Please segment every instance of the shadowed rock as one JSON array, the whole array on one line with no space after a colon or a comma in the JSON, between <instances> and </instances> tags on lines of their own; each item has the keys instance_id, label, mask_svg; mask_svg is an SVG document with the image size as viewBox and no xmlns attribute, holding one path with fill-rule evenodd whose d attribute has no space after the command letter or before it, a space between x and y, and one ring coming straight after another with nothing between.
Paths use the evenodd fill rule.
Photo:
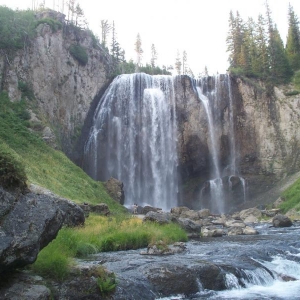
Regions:
<instances>
[{"instance_id":1,"label":"shadowed rock","mask_svg":"<svg viewBox=\"0 0 300 300\"><path fill-rule=\"evenodd\" d=\"M274 227L289 227L293 225L292 221L287 216L280 214L277 215L273 218L272 223Z\"/></svg>"},{"instance_id":2,"label":"shadowed rock","mask_svg":"<svg viewBox=\"0 0 300 300\"><path fill-rule=\"evenodd\" d=\"M18 195L9 193L0 186L0 204L1 210L0 220L1 224L0 235L0 272L13 268L22 267L35 261L40 250L55 238L58 232L63 225L75 226L84 223L84 214L80 207L68 200L51 195L29 192L25 194Z\"/></svg>"}]
</instances>

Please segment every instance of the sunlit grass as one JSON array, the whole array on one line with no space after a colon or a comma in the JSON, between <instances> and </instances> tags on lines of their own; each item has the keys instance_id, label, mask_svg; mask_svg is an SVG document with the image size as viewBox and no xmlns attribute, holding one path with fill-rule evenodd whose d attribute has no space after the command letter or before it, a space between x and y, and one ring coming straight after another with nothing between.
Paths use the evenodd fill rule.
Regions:
<instances>
[{"instance_id":1,"label":"sunlit grass","mask_svg":"<svg viewBox=\"0 0 300 300\"><path fill-rule=\"evenodd\" d=\"M78 258L101 252L144 248L149 244L160 240L167 244L179 241L187 241L187 235L185 231L176 224L159 225L155 223L146 222L144 223L139 219L124 215L115 217L106 217L91 214L84 226L76 228L63 228L59 233L56 239L54 240L45 248L39 253L37 261L32 266L37 273L63 280L68 272L73 258L78 257Z\"/></svg>"},{"instance_id":2,"label":"sunlit grass","mask_svg":"<svg viewBox=\"0 0 300 300\"><path fill-rule=\"evenodd\" d=\"M289 210L293 208L297 210L298 211L300 211L300 180L299 178L296 182L283 192L281 196L286 200L280 205L280 207L283 213L285 213Z\"/></svg>"}]
</instances>

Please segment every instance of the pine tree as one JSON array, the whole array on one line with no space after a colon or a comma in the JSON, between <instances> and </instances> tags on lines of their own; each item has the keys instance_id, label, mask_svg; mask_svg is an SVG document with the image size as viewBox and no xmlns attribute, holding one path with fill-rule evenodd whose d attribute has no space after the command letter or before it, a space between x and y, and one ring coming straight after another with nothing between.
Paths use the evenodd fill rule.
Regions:
<instances>
[{"instance_id":1,"label":"pine tree","mask_svg":"<svg viewBox=\"0 0 300 300\"><path fill-rule=\"evenodd\" d=\"M183 75L187 75L188 73L188 71L189 67L188 69L187 58L187 53L184 49L182 56L182 71Z\"/></svg>"},{"instance_id":2,"label":"pine tree","mask_svg":"<svg viewBox=\"0 0 300 300\"><path fill-rule=\"evenodd\" d=\"M138 72L140 67L141 67L142 55L143 54L141 38L139 33L138 32L137 37L135 44L135 51L137 56L136 61L136 72Z\"/></svg>"},{"instance_id":3,"label":"pine tree","mask_svg":"<svg viewBox=\"0 0 300 300\"><path fill-rule=\"evenodd\" d=\"M104 47L106 47L107 40L109 32L111 31L112 27L108 22L108 20L101 20L100 26L101 28L101 42Z\"/></svg>"},{"instance_id":4,"label":"pine tree","mask_svg":"<svg viewBox=\"0 0 300 300\"><path fill-rule=\"evenodd\" d=\"M182 74L181 73L181 68L182 64L179 50L177 50L177 55L175 63L175 68L177 72L178 75Z\"/></svg>"},{"instance_id":5,"label":"pine tree","mask_svg":"<svg viewBox=\"0 0 300 300\"><path fill-rule=\"evenodd\" d=\"M292 74L292 70L289 63L284 47L283 43L276 25L274 25L271 15L271 11L267 1L266 0L265 6L266 4L266 11L268 30L269 41L268 42L269 61L270 71L270 78L273 84L277 84L287 82L289 81Z\"/></svg>"},{"instance_id":6,"label":"pine tree","mask_svg":"<svg viewBox=\"0 0 300 300\"><path fill-rule=\"evenodd\" d=\"M294 71L300 69L300 37L299 22L297 17L294 12L293 8L289 3L288 16L288 25L289 23L287 41L286 46L286 50L288 59L291 66Z\"/></svg>"},{"instance_id":7,"label":"pine tree","mask_svg":"<svg viewBox=\"0 0 300 300\"><path fill-rule=\"evenodd\" d=\"M257 54L256 60L254 60L252 65L254 73L256 73L262 78L267 78L267 77L269 73L269 64L268 49L267 40L268 40L266 31L265 26L266 28L266 22L264 18L261 14L259 14L255 32L255 42Z\"/></svg>"},{"instance_id":8,"label":"pine tree","mask_svg":"<svg viewBox=\"0 0 300 300\"><path fill-rule=\"evenodd\" d=\"M154 68L155 68L157 57L157 52L154 44L152 44L151 47L151 67Z\"/></svg>"},{"instance_id":9,"label":"pine tree","mask_svg":"<svg viewBox=\"0 0 300 300\"><path fill-rule=\"evenodd\" d=\"M236 16L235 18L232 11L230 11L229 26L229 30L228 35L226 40L227 46L227 52L229 52L229 58L230 68L237 68L242 67L241 62L245 60L245 59L244 55L246 50L245 47L242 49L244 34L245 27L243 22L238 11L236 12Z\"/></svg>"},{"instance_id":10,"label":"pine tree","mask_svg":"<svg viewBox=\"0 0 300 300\"><path fill-rule=\"evenodd\" d=\"M288 83L293 73L288 60L284 47L283 42L276 26L276 24L272 30L269 43L269 47L271 50L272 55L270 56L271 74L271 78L274 83Z\"/></svg>"}]
</instances>

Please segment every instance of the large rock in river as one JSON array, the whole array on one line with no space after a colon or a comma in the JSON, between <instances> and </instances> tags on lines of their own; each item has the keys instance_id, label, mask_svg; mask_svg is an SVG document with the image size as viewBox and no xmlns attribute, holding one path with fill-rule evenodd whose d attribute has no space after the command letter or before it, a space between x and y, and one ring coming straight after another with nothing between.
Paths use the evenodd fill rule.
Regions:
<instances>
[{"instance_id":1,"label":"large rock in river","mask_svg":"<svg viewBox=\"0 0 300 300\"><path fill-rule=\"evenodd\" d=\"M289 227L293 225L292 221L287 216L280 214L278 214L273 218L272 223L274 227Z\"/></svg>"},{"instance_id":2,"label":"large rock in river","mask_svg":"<svg viewBox=\"0 0 300 300\"><path fill-rule=\"evenodd\" d=\"M82 209L72 202L65 199L41 193L29 192L22 194L16 194L7 191L0 187L0 272L13 268L22 267L35 261L40 250L56 237L57 233L64 224L73 226L84 223L84 215Z\"/></svg>"}]
</instances>

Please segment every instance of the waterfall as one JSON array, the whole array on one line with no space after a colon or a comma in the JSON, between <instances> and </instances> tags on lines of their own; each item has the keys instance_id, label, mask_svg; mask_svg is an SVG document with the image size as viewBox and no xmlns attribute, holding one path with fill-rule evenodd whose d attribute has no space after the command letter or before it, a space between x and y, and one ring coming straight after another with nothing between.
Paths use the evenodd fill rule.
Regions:
<instances>
[{"instance_id":1,"label":"waterfall","mask_svg":"<svg viewBox=\"0 0 300 300\"><path fill-rule=\"evenodd\" d=\"M225 199L233 196L229 194L226 195L225 186L223 183L223 178L228 177L227 184L230 192L233 188L232 179L237 176L243 191L243 200L246 201L246 180L240 176L237 166L237 157L234 121L234 111L233 98L230 77L227 75L218 75L211 78L210 84L208 84L208 77L201 78L201 79L194 82L194 88L204 108L207 117L208 127L208 141L210 152L212 169L211 167L209 184L210 194L210 209L216 213L221 213L225 212ZM224 97L227 97L228 128L229 158L228 165L221 170L220 145L220 134L216 134L220 125L221 113L221 102ZM202 198L206 188L205 186L201 189L200 196Z\"/></svg>"},{"instance_id":2,"label":"waterfall","mask_svg":"<svg viewBox=\"0 0 300 300\"><path fill-rule=\"evenodd\" d=\"M177 163L177 129L173 77L169 76L151 76L144 74L128 74L118 76L111 84L101 99L94 113L93 122L84 150L84 170L95 179L104 181L112 177L119 179L124 183L125 205L136 203L140 205L149 205L167 210L177 205L178 188Z\"/></svg>"}]
</instances>

